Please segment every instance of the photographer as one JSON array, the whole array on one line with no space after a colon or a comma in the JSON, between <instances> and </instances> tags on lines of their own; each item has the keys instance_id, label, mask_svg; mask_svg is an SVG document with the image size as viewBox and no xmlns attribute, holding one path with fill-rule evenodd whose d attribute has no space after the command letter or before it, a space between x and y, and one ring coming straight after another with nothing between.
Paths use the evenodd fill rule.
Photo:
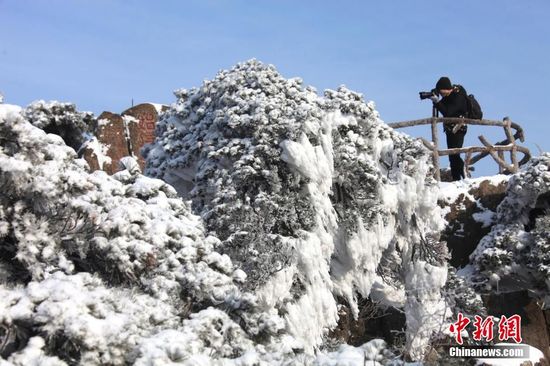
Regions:
<instances>
[{"instance_id":1,"label":"photographer","mask_svg":"<svg viewBox=\"0 0 550 366\"><path fill-rule=\"evenodd\" d=\"M458 88L452 85L449 77L441 77L436 84L433 95L430 98L434 104L434 107L445 117L468 117L468 107L467 96L459 92ZM462 148L465 135L467 131L467 125L463 125L455 132L453 132L455 125L454 123L444 123L444 131L446 134L447 148ZM451 174L454 181L465 178L464 162L459 154L449 155ZM440 101L436 93L443 97Z\"/></svg>"}]
</instances>

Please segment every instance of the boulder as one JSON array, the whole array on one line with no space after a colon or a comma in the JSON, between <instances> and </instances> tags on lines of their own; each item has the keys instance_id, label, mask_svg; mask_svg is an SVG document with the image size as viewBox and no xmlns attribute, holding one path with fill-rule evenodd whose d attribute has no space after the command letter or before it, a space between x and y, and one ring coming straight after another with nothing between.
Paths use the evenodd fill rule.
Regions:
<instances>
[{"instance_id":1,"label":"boulder","mask_svg":"<svg viewBox=\"0 0 550 366\"><path fill-rule=\"evenodd\" d=\"M98 127L96 133L97 138L100 143L108 147L106 155L110 157L112 162L103 164L102 169L111 174L115 173L118 169L118 162L122 157L130 155L126 138L126 133L122 117L120 115L105 111L98 118Z\"/></svg>"},{"instance_id":2,"label":"boulder","mask_svg":"<svg viewBox=\"0 0 550 366\"><path fill-rule=\"evenodd\" d=\"M134 156L136 157L143 172L145 165L145 161L140 152L141 148L146 144L152 143L155 138L155 127L158 120L159 112L168 108L167 106L161 105L156 105L149 103L143 103L132 107L121 113L124 116L132 116L135 120L133 124L130 120L127 124L129 132L129 147Z\"/></svg>"},{"instance_id":3,"label":"boulder","mask_svg":"<svg viewBox=\"0 0 550 366\"><path fill-rule=\"evenodd\" d=\"M92 171L97 170L103 170L110 174L112 174L119 170L119 162L122 157L127 156L131 156L136 158L142 171L144 169L145 161L141 155L140 151L143 146L154 141L155 137L155 128L160 111L168 107L149 103L144 103L135 106L124 111L121 115L105 111L98 118L98 126L96 132L96 140L88 142L83 148L81 152L82 156L88 163Z\"/></svg>"},{"instance_id":4,"label":"boulder","mask_svg":"<svg viewBox=\"0 0 550 366\"><path fill-rule=\"evenodd\" d=\"M442 234L442 240L446 241L451 254L451 258L450 263L455 267L463 267L469 263L469 257L476 247L481 239L490 232L492 226L490 218L496 211L497 206L504 199L507 183L507 179L503 178L502 180L477 180L469 185L457 186L464 183L447 183L458 191L458 195L454 196L450 200L443 195L439 200L440 207L449 207L445 217L448 223Z\"/></svg>"}]
</instances>

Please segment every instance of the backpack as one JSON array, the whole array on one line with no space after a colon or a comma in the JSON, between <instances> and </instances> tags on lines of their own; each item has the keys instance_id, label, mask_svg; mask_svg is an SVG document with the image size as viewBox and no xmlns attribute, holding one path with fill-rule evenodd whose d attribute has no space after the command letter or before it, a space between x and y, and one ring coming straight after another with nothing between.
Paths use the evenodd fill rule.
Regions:
<instances>
[{"instance_id":1,"label":"backpack","mask_svg":"<svg viewBox=\"0 0 550 366\"><path fill-rule=\"evenodd\" d=\"M472 119L482 119L483 115L480 105L476 99L475 98L473 94L468 95L465 89L462 85L455 85L455 86L458 90L459 94L460 94L466 97L468 111L468 115L465 117Z\"/></svg>"}]
</instances>

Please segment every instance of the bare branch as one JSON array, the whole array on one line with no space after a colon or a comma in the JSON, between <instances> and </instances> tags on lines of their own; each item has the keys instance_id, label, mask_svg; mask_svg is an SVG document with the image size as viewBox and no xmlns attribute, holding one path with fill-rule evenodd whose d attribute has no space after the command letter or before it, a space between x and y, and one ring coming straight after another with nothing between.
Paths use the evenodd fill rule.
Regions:
<instances>
[{"instance_id":1,"label":"bare branch","mask_svg":"<svg viewBox=\"0 0 550 366\"><path fill-rule=\"evenodd\" d=\"M495 147L490 144L486 139L484 136L481 135L478 137L483 144L488 148L488 152L499 165L500 166L506 170L510 171L511 172L515 172L515 168L512 166L508 164L502 159L501 159L495 151Z\"/></svg>"}]
</instances>

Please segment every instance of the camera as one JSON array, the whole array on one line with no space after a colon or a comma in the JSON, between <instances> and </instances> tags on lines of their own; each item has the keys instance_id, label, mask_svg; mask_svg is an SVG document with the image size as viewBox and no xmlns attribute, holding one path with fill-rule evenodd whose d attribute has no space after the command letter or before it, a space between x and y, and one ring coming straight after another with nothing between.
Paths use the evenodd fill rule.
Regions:
<instances>
[{"instance_id":1,"label":"camera","mask_svg":"<svg viewBox=\"0 0 550 366\"><path fill-rule=\"evenodd\" d=\"M433 96L437 96L439 94L437 90L437 89L433 88L430 92L427 92L423 91L419 92L420 99L422 100L430 98Z\"/></svg>"}]
</instances>

